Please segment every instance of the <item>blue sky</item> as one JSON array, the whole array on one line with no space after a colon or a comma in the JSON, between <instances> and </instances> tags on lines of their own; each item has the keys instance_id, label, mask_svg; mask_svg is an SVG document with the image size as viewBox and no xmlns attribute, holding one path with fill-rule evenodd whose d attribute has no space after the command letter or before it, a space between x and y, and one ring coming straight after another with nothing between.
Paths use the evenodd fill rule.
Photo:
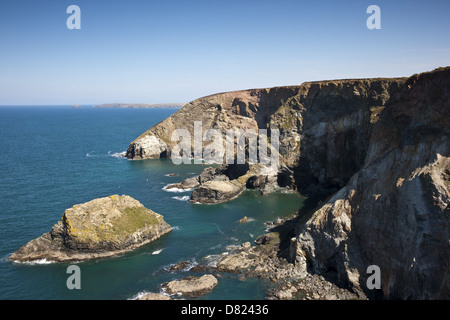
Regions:
<instances>
[{"instance_id":1,"label":"blue sky","mask_svg":"<svg viewBox=\"0 0 450 320\"><path fill-rule=\"evenodd\" d=\"M93 104L116 102L162 103L169 102L186 102L212 93L244 89L300 84L306 81L352 78L407 76L450 64L450 0L414 1L391 0L293 1L284 0L272 1L257 0L203 1L190 0L178 1L135 1L64 0L48 1L0 0L0 105ZM381 8L381 30L370 30L366 27L367 7L374 4ZM66 27L67 7L73 4L81 8L81 30L70 30Z\"/></svg>"}]
</instances>

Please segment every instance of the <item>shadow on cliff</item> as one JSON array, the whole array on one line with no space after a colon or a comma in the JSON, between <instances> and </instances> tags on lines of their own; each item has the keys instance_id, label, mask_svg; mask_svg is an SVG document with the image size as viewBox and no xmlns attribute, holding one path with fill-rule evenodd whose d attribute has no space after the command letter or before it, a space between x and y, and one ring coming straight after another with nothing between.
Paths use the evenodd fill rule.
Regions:
<instances>
[{"instance_id":1,"label":"shadow on cliff","mask_svg":"<svg viewBox=\"0 0 450 320\"><path fill-rule=\"evenodd\" d=\"M290 219L283 222L283 223L272 228L271 231L278 233L279 237L279 243L277 253L278 258L283 258L292 263L294 259L291 256L291 239L299 234L298 233L299 227L303 225L307 220L314 212L331 194L325 193L321 193L307 198L304 203L302 207L298 212L296 216Z\"/></svg>"}]
</instances>

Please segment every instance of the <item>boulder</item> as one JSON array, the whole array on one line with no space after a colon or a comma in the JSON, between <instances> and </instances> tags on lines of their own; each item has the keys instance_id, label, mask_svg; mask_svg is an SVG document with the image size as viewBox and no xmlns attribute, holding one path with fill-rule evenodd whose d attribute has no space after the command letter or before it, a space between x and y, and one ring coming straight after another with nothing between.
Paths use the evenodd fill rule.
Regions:
<instances>
[{"instance_id":1,"label":"boulder","mask_svg":"<svg viewBox=\"0 0 450 320\"><path fill-rule=\"evenodd\" d=\"M246 216L245 216L239 220L238 219L238 223L247 223L255 220L253 218L249 218Z\"/></svg>"},{"instance_id":2,"label":"boulder","mask_svg":"<svg viewBox=\"0 0 450 320\"><path fill-rule=\"evenodd\" d=\"M208 274L200 277L187 277L180 280L176 280L164 283L162 286L168 294L180 294L184 296L188 296L192 297L195 296L199 296L210 292L218 284L218 280L212 275Z\"/></svg>"},{"instance_id":3,"label":"boulder","mask_svg":"<svg viewBox=\"0 0 450 320\"><path fill-rule=\"evenodd\" d=\"M187 190L195 188L199 186L200 185L198 176L194 177L192 177L182 181L182 182L171 184L165 187L166 190L175 189L182 189Z\"/></svg>"},{"instance_id":4,"label":"boulder","mask_svg":"<svg viewBox=\"0 0 450 320\"><path fill-rule=\"evenodd\" d=\"M234 180L232 181L208 181L201 185L197 188L193 190L190 201L196 203L196 202L210 204L215 204L228 201L236 198L245 190L245 186Z\"/></svg>"}]
</instances>

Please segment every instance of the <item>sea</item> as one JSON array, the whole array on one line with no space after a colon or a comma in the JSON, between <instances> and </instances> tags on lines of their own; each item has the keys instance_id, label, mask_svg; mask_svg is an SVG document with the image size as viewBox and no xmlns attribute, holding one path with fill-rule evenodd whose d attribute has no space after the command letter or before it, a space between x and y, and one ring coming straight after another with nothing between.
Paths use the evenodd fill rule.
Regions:
<instances>
[{"instance_id":1,"label":"sea","mask_svg":"<svg viewBox=\"0 0 450 320\"><path fill-rule=\"evenodd\" d=\"M206 166L199 164L175 164L169 159L141 160L129 160L123 157L128 145L141 134L176 111L178 109L133 109L56 106L0 106L0 300L134 300L149 292L161 292L161 283L198 274L189 269L196 265L214 265L220 257L247 241L252 243L267 230L269 222L295 214L303 205L305 198L297 194L278 192L264 196L254 190L247 190L238 198L229 202L214 205L194 204L189 202L190 191L164 189L168 185L199 174ZM9 256L27 242L49 231L61 218L65 209L77 204L115 194L126 194L138 200L146 207L164 216L165 221L173 227L172 231L151 243L120 256L76 263L80 271L80 289L69 289L67 282L72 273L68 271L69 263L54 263L45 260L32 263L19 263L8 260ZM219 284L210 293L194 299L205 300L263 300L271 285L270 280L262 278L243 278L235 274L219 273ZM178 271L170 271L170 266L188 260L188 266ZM238 223L244 216L251 218L250 222Z\"/></svg>"}]
</instances>

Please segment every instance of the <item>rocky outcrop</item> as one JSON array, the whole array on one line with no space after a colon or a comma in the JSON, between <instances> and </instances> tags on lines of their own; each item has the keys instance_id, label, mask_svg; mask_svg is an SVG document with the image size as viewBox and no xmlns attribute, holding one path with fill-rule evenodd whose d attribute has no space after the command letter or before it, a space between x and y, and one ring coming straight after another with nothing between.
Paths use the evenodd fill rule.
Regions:
<instances>
[{"instance_id":1,"label":"rocky outcrop","mask_svg":"<svg viewBox=\"0 0 450 320\"><path fill-rule=\"evenodd\" d=\"M368 265L376 265L380 268L382 296L391 299L450 299L450 283L448 275L450 270L450 108L450 67L414 76L405 82L400 91L392 97L384 110L380 113L371 133L364 165L350 179L347 185L336 193L307 219L306 223L299 225L296 257L297 263L317 273L335 275L337 283L363 291L369 296L376 294L376 290L369 290L366 285Z\"/></svg>"},{"instance_id":2,"label":"rocky outcrop","mask_svg":"<svg viewBox=\"0 0 450 320\"><path fill-rule=\"evenodd\" d=\"M10 260L24 262L44 259L57 262L70 261L79 261L112 256L123 253L148 243L171 231L171 227L164 221L162 216L146 208L138 201L126 195L114 195L107 197L99 198L82 204L78 204L65 211L60 221L54 225L51 231L27 243L9 257Z\"/></svg>"},{"instance_id":3,"label":"rocky outcrop","mask_svg":"<svg viewBox=\"0 0 450 320\"><path fill-rule=\"evenodd\" d=\"M303 278L296 281L288 282L281 284L269 292L268 297L269 300L366 300L366 298L362 298L346 289L337 286L323 277L316 274L308 274Z\"/></svg>"},{"instance_id":4,"label":"rocky outcrop","mask_svg":"<svg viewBox=\"0 0 450 320\"><path fill-rule=\"evenodd\" d=\"M208 129L215 129L222 133L222 141L226 141L225 132L229 130L245 132L267 130L268 146L272 142L271 133L276 128L279 132L279 164L274 175L250 179L248 186L264 185L258 188L266 195L280 187L298 190L307 195L323 190L336 190L345 186L352 175L360 169L364 162L367 152L372 129L389 99L399 91L406 79L369 79L310 82L297 86L239 91L216 94L195 100L187 104L171 116L154 126L131 143L127 151L127 158L132 159L148 159L172 156L172 151L179 141L172 141L172 135L176 129L185 129L191 136L192 148L189 156L196 157L194 142L194 121L201 121L203 136ZM205 140L200 149L202 153L210 142ZM257 159L261 165L261 156Z\"/></svg>"},{"instance_id":5,"label":"rocky outcrop","mask_svg":"<svg viewBox=\"0 0 450 320\"><path fill-rule=\"evenodd\" d=\"M262 236L256 241L258 245L253 246L248 242L244 243L236 250L222 257L215 268L218 272L228 272L241 274L241 278L254 277L270 280L271 284L266 291L266 297L270 300L345 300L366 299L366 296L360 296L344 288L339 287L322 276L301 271L300 269L289 263L283 258L279 258L281 237L280 232L274 231Z\"/></svg>"},{"instance_id":6,"label":"rocky outcrop","mask_svg":"<svg viewBox=\"0 0 450 320\"><path fill-rule=\"evenodd\" d=\"M175 142L170 141L173 130L183 128L193 135L195 121L202 120L203 130L213 128L223 132L227 129L256 130L260 129L279 130L279 150L280 160L275 174L264 176L263 171L252 175L246 173L235 179L247 188L255 187L267 193L279 187L295 189L311 198L319 194L326 196L327 200L299 219L289 245L288 260L295 263L301 274L310 271L328 277L341 286L351 288L362 296L396 299L449 299L450 239L450 159L449 129L450 121L450 66L407 78L381 79L337 80L305 83L299 86L249 90L217 94L195 100L136 139L128 148L127 157L131 159L170 157ZM381 270L381 291L369 290L366 285L367 267L376 264ZM268 133L267 142L273 143Z\"/></svg>"},{"instance_id":7,"label":"rocky outcrop","mask_svg":"<svg viewBox=\"0 0 450 320\"><path fill-rule=\"evenodd\" d=\"M241 164L221 165L217 167L206 167L201 174L197 176L189 178L181 182L172 184L165 187L166 190L175 189L193 190L191 196L190 201L194 203L215 204L229 201L236 198L247 189L259 189L262 194L269 193L278 188L277 175L277 167L267 167L260 164L253 165L247 164Z\"/></svg>"},{"instance_id":8,"label":"rocky outcrop","mask_svg":"<svg viewBox=\"0 0 450 320\"><path fill-rule=\"evenodd\" d=\"M231 181L209 181L196 188L192 193L190 202L199 203L214 204L228 201L237 198L245 189L243 185L237 182Z\"/></svg>"},{"instance_id":9,"label":"rocky outcrop","mask_svg":"<svg viewBox=\"0 0 450 320\"><path fill-rule=\"evenodd\" d=\"M208 274L200 277L187 277L183 279L171 281L163 284L162 287L167 293L172 295L176 294L188 297L194 297L198 296L203 295L211 291L218 284L218 280L212 275Z\"/></svg>"}]
</instances>

